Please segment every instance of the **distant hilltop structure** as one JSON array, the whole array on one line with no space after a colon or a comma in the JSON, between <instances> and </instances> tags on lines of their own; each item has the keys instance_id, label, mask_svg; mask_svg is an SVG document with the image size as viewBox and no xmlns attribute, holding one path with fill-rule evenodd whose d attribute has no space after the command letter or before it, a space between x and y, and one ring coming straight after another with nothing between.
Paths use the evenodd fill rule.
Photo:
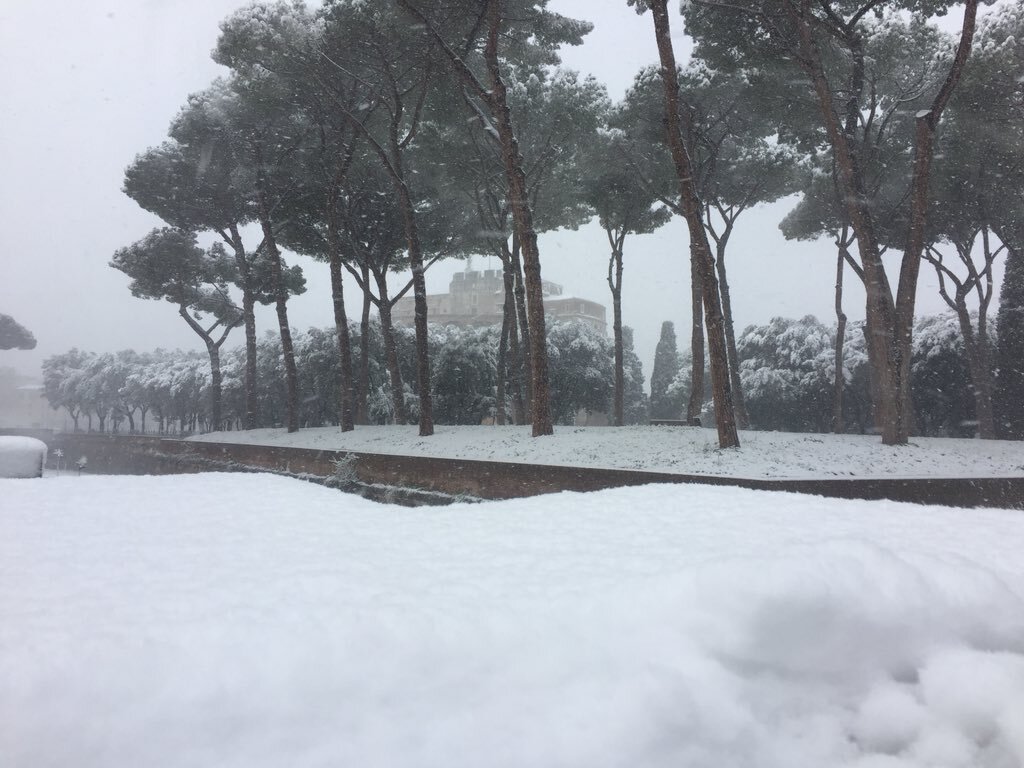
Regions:
<instances>
[{"instance_id":1,"label":"distant hilltop structure","mask_svg":"<svg viewBox=\"0 0 1024 768\"><path fill-rule=\"evenodd\" d=\"M501 270L467 271L453 274L448 293L427 295L429 321L434 323L464 327L500 325L503 319L504 283ZM562 285L544 280L543 285L545 313L550 320L579 320L606 336L606 309L604 305L587 299L564 295ZM414 298L406 295L398 301L393 309L393 321L399 325L412 326L414 322Z\"/></svg>"}]
</instances>

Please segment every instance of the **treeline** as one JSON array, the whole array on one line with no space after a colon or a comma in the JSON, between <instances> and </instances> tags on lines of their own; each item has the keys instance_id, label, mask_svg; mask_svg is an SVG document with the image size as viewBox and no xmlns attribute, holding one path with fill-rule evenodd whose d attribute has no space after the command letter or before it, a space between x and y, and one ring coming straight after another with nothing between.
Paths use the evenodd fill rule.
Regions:
<instances>
[{"instance_id":1,"label":"treeline","mask_svg":"<svg viewBox=\"0 0 1024 768\"><path fill-rule=\"evenodd\" d=\"M203 353L161 350L149 353L131 351L97 354L74 349L43 361L44 393L52 407L66 409L76 430L176 434L213 430L215 423L210 406L211 379L208 360ZM498 400L496 347L500 328L429 327L429 349L436 363L431 384L436 420L443 424L494 424L500 411L511 421L512 400ZM558 424L573 424L579 414L608 414L612 403L614 351L610 340L582 322L555 323L548 336L553 415ZM370 322L363 342L363 331L354 329L354 365L365 385L356 392L356 407L366 415L365 423L394 424L417 419L420 406L414 361L415 336L411 329L395 328L400 401L391 385L380 323ZM302 427L340 425L340 363L334 329L312 329L292 336L301 398L298 415ZM287 393L283 373L283 352L279 337L269 333L257 341L257 426L282 427L287 417ZM219 429L243 429L246 425L245 348L226 349L221 360L222 413ZM647 402L641 365L632 348L632 333L626 330L626 423L644 423L647 418Z\"/></svg>"},{"instance_id":2,"label":"treeline","mask_svg":"<svg viewBox=\"0 0 1024 768\"><path fill-rule=\"evenodd\" d=\"M841 397L836 397L835 358L837 324L826 325L812 315L800 319L774 318L767 324L747 327L738 338L739 368L751 429L802 432L876 433L881 430L873 404L864 322L851 323L847 328L846 352L841 377ZM915 324L911 366L914 435L973 438L980 432L969 362L956 314L948 313L919 318ZM664 324L652 374L650 416L656 419L682 419L691 400L689 352L677 353L673 324ZM1019 396L1007 387L1000 387L993 407L1002 437L1021 438L1024 425L1020 419L1021 405ZM710 393L706 390L698 396L705 414L710 412ZM1002 339L989 353L994 358L1002 344Z\"/></svg>"},{"instance_id":3,"label":"treeline","mask_svg":"<svg viewBox=\"0 0 1024 768\"><path fill-rule=\"evenodd\" d=\"M880 428L873 405L863 322L850 324L842 377L841 415L836 423L834 357L837 327L808 316L800 319L774 318L767 324L746 327L737 339L740 373L751 429L802 432L877 433ZM188 433L213 429L208 361L200 352L164 351L96 354L72 350L44 362L45 395L53 408L66 408L77 430L124 432ZM967 355L955 313L920 318L916 324L911 368L915 435L974 438L979 429ZM496 343L500 328L429 327L430 354L437 361L432 382L436 422L443 424L495 424L498 411ZM573 424L580 414L606 416L613 405L614 353L612 341L581 322L560 322L548 334L553 413L557 424ZM691 400L689 351L678 352L673 324L666 322L657 348L650 398L645 394L642 367L632 348L632 332L626 328L626 424L644 424L650 419L684 420ZM366 387L357 391L356 404L372 425L416 422L420 399L415 383L413 330L396 328L401 394L400 410L390 383L379 322L368 324L366 366L362 365L362 331L354 332L354 368L365 373ZM303 428L340 425L340 363L333 329L312 329L294 335L295 359L302 393L298 418ZM270 332L257 342L257 394L261 426L282 427L288 410L280 339ZM226 350L222 362L225 429L243 429L245 424L244 348ZM999 397L994 406L998 423L1012 425L1021 407L1016 399ZM699 396L699 418L713 419L713 402L709 385ZM503 410L510 421L514 403L506 397Z\"/></svg>"},{"instance_id":4,"label":"treeline","mask_svg":"<svg viewBox=\"0 0 1024 768\"><path fill-rule=\"evenodd\" d=\"M1024 246L1024 88L1017 74L1024 59L1024 8L1006 3L977 22L978 0L966 0L960 34L948 36L929 21L955 5L950 1L866 0L862 3L742 0L682 4L686 30L696 42L688 65L676 65L668 0L627 0L652 19L658 66L642 70L622 102L613 103L600 83L557 69L560 46L580 44L591 24L548 11L546 0L455 0L451 2L327 0L317 7L279 0L248 5L225 20L212 57L230 72L190 98L170 126L167 141L142 153L126 171L124 192L168 225L115 253L111 264L129 275L135 296L169 301L206 345L210 368L210 420L224 422L220 351L233 327L245 328L244 427L261 423L255 305L274 305L281 348L285 427L299 429L304 399L288 317L288 298L304 289L302 273L282 257L288 250L324 261L330 273L340 382L337 392L341 429L368 418L347 309L356 284L362 327L376 309L397 421L403 420L405 384L417 392L420 434L432 434L438 361L432 358L423 272L438 259L483 254L499 258L504 274L503 324L495 339L498 401L512 400L495 418L532 423L535 436L550 433L556 413L537 233L598 220L608 237L607 277L612 301L612 423L626 422L626 375L621 297L627 240L681 216L688 228L691 311L688 420L701 414L708 386L720 446L738 445L737 428L751 422L726 266L731 236L747 210L796 193L802 200L781 224L786 237L834 240L836 272L834 370L846 369L843 282L851 274L865 286L867 374L875 422L886 444L905 443L913 427L912 371L915 304L921 265L936 270L943 298L958 318L980 436L996 436L993 370L1018 363L993 361L988 319L994 265L1000 256L1019 258ZM399 297L408 292L416 305L412 370L402 377L389 313ZM835 375L835 419L842 422L844 385ZM403 269L413 274L405 285L388 284Z\"/></svg>"}]
</instances>

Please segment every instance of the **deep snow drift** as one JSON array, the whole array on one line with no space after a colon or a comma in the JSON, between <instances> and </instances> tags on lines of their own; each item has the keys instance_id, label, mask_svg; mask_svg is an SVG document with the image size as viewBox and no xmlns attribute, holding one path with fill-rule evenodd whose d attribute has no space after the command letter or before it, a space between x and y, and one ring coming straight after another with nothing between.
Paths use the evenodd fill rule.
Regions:
<instances>
[{"instance_id":1,"label":"deep snow drift","mask_svg":"<svg viewBox=\"0 0 1024 768\"><path fill-rule=\"evenodd\" d=\"M849 501L711 487L655 486L438 508L394 508L275 475L207 475L154 477L63 477L40 482L0 481L0 754L5 768L47 766L386 766L775 767L1021 766L1024 754L1024 514Z\"/></svg>"},{"instance_id":2,"label":"deep snow drift","mask_svg":"<svg viewBox=\"0 0 1024 768\"><path fill-rule=\"evenodd\" d=\"M420 438L416 426L361 426L344 434L337 427L309 429L290 434L281 428L212 433L191 439L203 441L275 445L398 455L443 457L523 463L632 469L685 474L718 475L751 478L879 477L999 477L1024 475L1024 442L941 438L912 438L910 446L884 447L878 436L741 431L741 449L719 451L715 430L689 427L556 427L554 436L532 439L529 426L438 426L433 437Z\"/></svg>"}]
</instances>

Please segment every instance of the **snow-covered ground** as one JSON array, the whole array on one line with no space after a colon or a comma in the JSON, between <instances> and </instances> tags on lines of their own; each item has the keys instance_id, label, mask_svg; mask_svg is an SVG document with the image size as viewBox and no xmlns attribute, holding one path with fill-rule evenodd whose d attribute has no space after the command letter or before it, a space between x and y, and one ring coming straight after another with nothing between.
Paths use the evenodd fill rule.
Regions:
<instances>
[{"instance_id":1,"label":"snow-covered ground","mask_svg":"<svg viewBox=\"0 0 1024 768\"><path fill-rule=\"evenodd\" d=\"M437 508L389 507L295 480L266 475L210 474L155 477L79 477L0 481L0 763L6 768L129 766L305 767L314 766L548 767L796 768L945 766L1011 768L1024 763L1024 514L997 510L963 510L777 494L722 487L654 486Z\"/></svg>"},{"instance_id":2,"label":"snow-covered ground","mask_svg":"<svg viewBox=\"0 0 1024 768\"><path fill-rule=\"evenodd\" d=\"M686 474L717 475L750 478L873 477L999 477L1024 475L1024 442L935 438L913 438L909 447L885 447L877 436L766 432L742 432L740 450L718 450L715 430L685 427L559 427L551 437L531 438L530 427L438 426L433 437L419 438L417 426L370 426L343 433L336 428L305 429L289 435L283 428L213 433L193 438L201 441L260 444L400 455L443 457L537 464L633 469Z\"/></svg>"}]
</instances>

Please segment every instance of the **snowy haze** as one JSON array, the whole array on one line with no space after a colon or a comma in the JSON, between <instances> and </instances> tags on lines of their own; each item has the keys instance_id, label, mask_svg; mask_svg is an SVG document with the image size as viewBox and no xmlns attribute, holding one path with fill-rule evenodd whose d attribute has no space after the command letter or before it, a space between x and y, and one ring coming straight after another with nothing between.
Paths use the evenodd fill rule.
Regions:
<instances>
[{"instance_id":1,"label":"snowy haze","mask_svg":"<svg viewBox=\"0 0 1024 768\"><path fill-rule=\"evenodd\" d=\"M113 252L162 224L120 192L124 170L136 154L165 139L167 126L189 93L202 89L224 70L209 59L221 19L243 3L238 0L64 0L48 3L6 1L0 4L0 99L5 108L0 127L0 158L5 176L0 195L0 312L12 315L35 334L39 343L34 351L0 352L0 366L13 366L26 373L37 373L41 359L76 346L96 352L164 347L200 348L200 343L168 303L134 299L127 290L128 278L107 266ZM778 233L777 224L795 201L791 199L745 214L734 235L728 261L737 329L780 315L797 317L813 313L827 323L833 316L834 248L829 242L789 243ZM688 248L684 226L678 219L655 234L626 241L623 321L635 329L637 349L648 377L662 320L674 320L681 343L689 334ZM551 0L552 9L594 22L595 28L582 47L564 51L564 65L593 75L608 85L612 98L620 99L639 68L656 60L651 19L639 16L621 0ZM606 279L608 244L601 229L593 223L576 232L547 233L540 240L544 278L563 284L567 293L610 304ZM289 303L292 326L302 329L333 324L327 266L301 257L309 291ZM932 272L924 268L918 308L922 314L942 310ZM465 267L460 261L437 264L428 272L428 291L445 292L452 273ZM863 316L863 293L848 275L846 309L852 320ZM691 50L679 17L673 18L679 58ZM258 319L261 333L274 327L271 311L264 309ZM477 258L473 267L486 268L486 258ZM242 343L239 331L228 345Z\"/></svg>"}]
</instances>

